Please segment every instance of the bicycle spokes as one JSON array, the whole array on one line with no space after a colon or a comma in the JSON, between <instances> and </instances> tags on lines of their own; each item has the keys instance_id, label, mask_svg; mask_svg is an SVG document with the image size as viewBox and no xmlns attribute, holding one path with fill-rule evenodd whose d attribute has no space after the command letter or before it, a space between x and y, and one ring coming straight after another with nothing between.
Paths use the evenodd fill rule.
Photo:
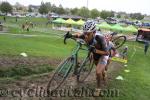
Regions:
<instances>
[{"instance_id":1,"label":"bicycle spokes","mask_svg":"<svg viewBox=\"0 0 150 100\"><path fill-rule=\"evenodd\" d=\"M61 63L56 70L52 77L47 86L47 90L49 91L50 90L54 90L58 88L59 88L59 87L67 77L72 68L73 64L73 60L75 60L71 57L68 58Z\"/></svg>"},{"instance_id":2,"label":"bicycle spokes","mask_svg":"<svg viewBox=\"0 0 150 100\"><path fill-rule=\"evenodd\" d=\"M82 62L84 63L82 63L77 76L78 81L82 82L87 78L91 71L93 67L94 63L93 64L93 59L90 58L92 57L88 57Z\"/></svg>"},{"instance_id":3,"label":"bicycle spokes","mask_svg":"<svg viewBox=\"0 0 150 100\"><path fill-rule=\"evenodd\" d=\"M116 49L122 46L126 41L126 37L124 36L120 36L118 37L113 39L112 41L114 44Z\"/></svg>"}]
</instances>

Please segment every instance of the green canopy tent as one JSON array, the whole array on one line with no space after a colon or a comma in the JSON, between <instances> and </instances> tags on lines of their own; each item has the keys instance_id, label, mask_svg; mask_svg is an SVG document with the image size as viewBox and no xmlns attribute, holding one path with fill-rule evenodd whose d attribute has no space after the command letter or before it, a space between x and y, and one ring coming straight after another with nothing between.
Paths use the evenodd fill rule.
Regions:
<instances>
[{"instance_id":1,"label":"green canopy tent","mask_svg":"<svg viewBox=\"0 0 150 100\"><path fill-rule=\"evenodd\" d=\"M122 32L126 30L121 26L118 24L116 24L110 28L115 31L121 31Z\"/></svg>"},{"instance_id":2,"label":"green canopy tent","mask_svg":"<svg viewBox=\"0 0 150 100\"><path fill-rule=\"evenodd\" d=\"M72 24L70 25L75 24L76 24L76 22L70 18L64 22L67 24Z\"/></svg>"},{"instance_id":3,"label":"green canopy tent","mask_svg":"<svg viewBox=\"0 0 150 100\"><path fill-rule=\"evenodd\" d=\"M81 19L77 21L76 24L77 25L82 25L86 22Z\"/></svg>"},{"instance_id":4,"label":"green canopy tent","mask_svg":"<svg viewBox=\"0 0 150 100\"><path fill-rule=\"evenodd\" d=\"M128 32L137 32L138 30L132 25L129 26L124 29Z\"/></svg>"},{"instance_id":5,"label":"green canopy tent","mask_svg":"<svg viewBox=\"0 0 150 100\"><path fill-rule=\"evenodd\" d=\"M59 23L62 24L66 22L65 20L61 18L57 18L57 19L51 22L55 23Z\"/></svg>"},{"instance_id":6,"label":"green canopy tent","mask_svg":"<svg viewBox=\"0 0 150 100\"><path fill-rule=\"evenodd\" d=\"M111 29L111 26L105 22L102 23L97 25L97 28L107 29Z\"/></svg>"},{"instance_id":7,"label":"green canopy tent","mask_svg":"<svg viewBox=\"0 0 150 100\"><path fill-rule=\"evenodd\" d=\"M61 18L57 18L57 19L52 21L53 24L52 25L53 28L57 28L57 29L60 28L61 29L63 23L64 25L65 21L65 20ZM57 27L55 27L55 26L56 26Z\"/></svg>"}]
</instances>

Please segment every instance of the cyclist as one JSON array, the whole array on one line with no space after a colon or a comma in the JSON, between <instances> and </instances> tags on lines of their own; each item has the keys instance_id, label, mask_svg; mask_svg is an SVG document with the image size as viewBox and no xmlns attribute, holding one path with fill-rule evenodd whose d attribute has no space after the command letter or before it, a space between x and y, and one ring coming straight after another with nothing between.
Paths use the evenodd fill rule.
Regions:
<instances>
[{"instance_id":1,"label":"cyclist","mask_svg":"<svg viewBox=\"0 0 150 100\"><path fill-rule=\"evenodd\" d=\"M108 69L108 65L110 64L111 60L111 58L117 54L117 50L116 50L114 45L111 40L112 40L112 34L113 34L115 33L110 34L109 32L108 34L104 34L104 36L107 42L107 49L109 52L109 54L107 64L105 68L105 73L106 73L106 72ZM105 81L106 77L106 76L104 78ZM106 75L106 74L103 74L105 75Z\"/></svg>"},{"instance_id":2,"label":"cyclist","mask_svg":"<svg viewBox=\"0 0 150 100\"><path fill-rule=\"evenodd\" d=\"M88 45L92 45L92 47L90 47L90 49L92 52L93 57L96 67L96 74L97 86L99 89L101 82L102 79L103 81L105 74L104 76L105 72L104 73L105 69L105 68L107 64L108 57L106 57L110 54L109 53L107 49L107 43L104 37L105 36L100 35L102 34L97 34L96 29L96 25L94 21L90 20L89 20L86 22L85 23L83 27L83 34L79 35L74 35L70 34L67 36L65 37L70 38L72 37L84 39L85 41Z\"/></svg>"}]
</instances>

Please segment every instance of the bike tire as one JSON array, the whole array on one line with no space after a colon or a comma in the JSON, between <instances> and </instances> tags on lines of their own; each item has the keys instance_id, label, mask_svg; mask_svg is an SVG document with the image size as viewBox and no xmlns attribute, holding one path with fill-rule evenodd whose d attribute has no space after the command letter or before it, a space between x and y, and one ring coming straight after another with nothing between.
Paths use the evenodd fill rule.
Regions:
<instances>
[{"instance_id":1,"label":"bike tire","mask_svg":"<svg viewBox=\"0 0 150 100\"><path fill-rule=\"evenodd\" d=\"M47 91L48 95L51 91L58 89L61 85L66 79L70 72L74 63L73 60L74 62L74 58L72 57L68 57L68 58L61 62L58 66L51 78L49 82L48 83L47 87Z\"/></svg>"},{"instance_id":2,"label":"bike tire","mask_svg":"<svg viewBox=\"0 0 150 100\"><path fill-rule=\"evenodd\" d=\"M115 38L111 41L114 43L115 47L115 49L117 49L121 47L126 41L126 36L119 36Z\"/></svg>"},{"instance_id":3,"label":"bike tire","mask_svg":"<svg viewBox=\"0 0 150 100\"><path fill-rule=\"evenodd\" d=\"M94 64L93 58L90 56L89 56L85 58L80 67L78 71L77 80L80 82L84 82L87 77L88 77L91 72L93 68Z\"/></svg>"}]
</instances>

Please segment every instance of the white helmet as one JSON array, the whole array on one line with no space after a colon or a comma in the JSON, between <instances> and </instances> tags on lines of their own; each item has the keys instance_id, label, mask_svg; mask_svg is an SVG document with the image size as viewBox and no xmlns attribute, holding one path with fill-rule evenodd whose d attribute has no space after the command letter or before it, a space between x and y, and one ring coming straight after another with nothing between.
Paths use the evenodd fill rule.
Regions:
<instances>
[{"instance_id":1,"label":"white helmet","mask_svg":"<svg viewBox=\"0 0 150 100\"><path fill-rule=\"evenodd\" d=\"M86 22L85 23L83 27L83 32L92 32L96 31L96 25L94 21L90 20L89 20Z\"/></svg>"}]
</instances>

